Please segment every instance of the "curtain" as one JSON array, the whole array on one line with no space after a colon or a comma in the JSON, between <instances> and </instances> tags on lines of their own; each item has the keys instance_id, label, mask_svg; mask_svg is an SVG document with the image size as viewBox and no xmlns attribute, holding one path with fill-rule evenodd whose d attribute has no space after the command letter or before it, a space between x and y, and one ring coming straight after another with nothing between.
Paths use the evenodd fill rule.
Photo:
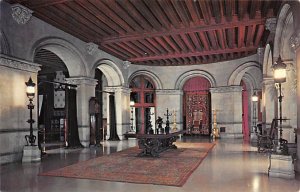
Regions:
<instances>
[{"instance_id":1,"label":"curtain","mask_svg":"<svg viewBox=\"0 0 300 192\"><path fill-rule=\"evenodd\" d=\"M81 147L82 147L81 143L80 143L78 130L77 115L77 111L76 94L76 90L71 88L72 89L66 89L66 93L67 97L66 96L67 101L66 102L66 107L65 105L67 112L66 110L67 126L67 137L68 147L72 148Z\"/></svg>"},{"instance_id":2,"label":"curtain","mask_svg":"<svg viewBox=\"0 0 300 192\"><path fill-rule=\"evenodd\" d=\"M110 135L109 140L114 140L112 141L120 140L117 134L116 123L116 117L115 100L114 95L110 94L109 97L109 104L110 118L109 116L110 124Z\"/></svg>"}]
</instances>

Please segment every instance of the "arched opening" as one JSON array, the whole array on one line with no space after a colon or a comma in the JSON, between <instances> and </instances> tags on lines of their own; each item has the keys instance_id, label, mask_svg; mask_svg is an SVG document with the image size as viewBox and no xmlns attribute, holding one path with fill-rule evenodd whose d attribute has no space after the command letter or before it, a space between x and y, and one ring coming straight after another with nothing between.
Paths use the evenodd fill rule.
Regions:
<instances>
[{"instance_id":1,"label":"arched opening","mask_svg":"<svg viewBox=\"0 0 300 192\"><path fill-rule=\"evenodd\" d=\"M210 125L211 121L211 97L209 91L209 89L211 86L210 82L206 78L198 76L199 77L194 77L188 80L184 84L183 89L184 93L183 100L183 117L184 125L182 129L187 130L186 134L201 135L210 135L211 133Z\"/></svg>"},{"instance_id":2,"label":"arched opening","mask_svg":"<svg viewBox=\"0 0 300 192\"><path fill-rule=\"evenodd\" d=\"M43 151L50 149L69 146L71 142L74 147L73 138L70 138L72 132L70 128L75 129L76 137L75 142L79 143L76 108L76 90L69 90L71 87L66 86L65 78L69 78L69 72L64 62L54 53L46 49L40 49L35 52L34 62L41 64L41 69L38 73L38 129L39 127L38 136L38 142ZM68 108L72 106L72 109Z\"/></svg>"},{"instance_id":3,"label":"arched opening","mask_svg":"<svg viewBox=\"0 0 300 192\"><path fill-rule=\"evenodd\" d=\"M155 122L155 89L156 89L152 80L148 77L143 75L139 75L139 76L134 77L131 81L129 85L130 89L131 89L130 100L134 102L133 109L134 112L133 123L137 133L143 133L141 134L147 133L149 132L151 128L150 126L151 122Z\"/></svg>"}]
</instances>

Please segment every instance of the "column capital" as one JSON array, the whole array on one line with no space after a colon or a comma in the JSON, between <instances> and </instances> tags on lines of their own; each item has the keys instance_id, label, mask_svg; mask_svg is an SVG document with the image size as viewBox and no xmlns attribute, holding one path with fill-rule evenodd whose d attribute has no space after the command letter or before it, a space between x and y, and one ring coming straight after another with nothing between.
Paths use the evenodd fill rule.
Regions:
<instances>
[{"instance_id":1,"label":"column capital","mask_svg":"<svg viewBox=\"0 0 300 192\"><path fill-rule=\"evenodd\" d=\"M15 21L19 24L25 24L29 21L32 16L33 11L24 6L20 4L14 4L11 6L12 12L12 16Z\"/></svg>"},{"instance_id":2,"label":"column capital","mask_svg":"<svg viewBox=\"0 0 300 192\"><path fill-rule=\"evenodd\" d=\"M219 93L234 92L241 92L242 90L242 86L234 85L233 86L229 86L215 87L209 89L211 93Z\"/></svg>"},{"instance_id":3,"label":"column capital","mask_svg":"<svg viewBox=\"0 0 300 192\"><path fill-rule=\"evenodd\" d=\"M273 84L274 86L275 82L274 79L271 77L264 77L262 83L262 85L268 85Z\"/></svg>"},{"instance_id":4,"label":"column capital","mask_svg":"<svg viewBox=\"0 0 300 192\"><path fill-rule=\"evenodd\" d=\"M295 51L299 48L300 42L300 32L295 32L290 38L289 43L290 41L290 47Z\"/></svg>"},{"instance_id":5,"label":"column capital","mask_svg":"<svg viewBox=\"0 0 300 192\"><path fill-rule=\"evenodd\" d=\"M275 33L276 29L276 27L277 19L275 18L269 18L266 20L265 27L266 29L270 31L270 33Z\"/></svg>"},{"instance_id":6,"label":"column capital","mask_svg":"<svg viewBox=\"0 0 300 192\"><path fill-rule=\"evenodd\" d=\"M6 67L20 70L25 71L37 73L37 72L42 69L40 67L41 65L34 63L19 59L15 58L2 54L0 54L0 66L4 66Z\"/></svg>"},{"instance_id":7,"label":"column capital","mask_svg":"<svg viewBox=\"0 0 300 192\"><path fill-rule=\"evenodd\" d=\"M183 90L171 89L159 89L155 91L157 95L183 95Z\"/></svg>"},{"instance_id":8,"label":"column capital","mask_svg":"<svg viewBox=\"0 0 300 192\"><path fill-rule=\"evenodd\" d=\"M87 52L89 55L93 55L98 49L98 45L97 45L94 43L90 42L86 44L86 48Z\"/></svg>"},{"instance_id":9,"label":"column capital","mask_svg":"<svg viewBox=\"0 0 300 192\"><path fill-rule=\"evenodd\" d=\"M85 85L96 86L97 84L97 80L93 78L88 77L84 77L84 76L82 77L73 77L67 78L65 79L67 83L75 85Z\"/></svg>"},{"instance_id":10,"label":"column capital","mask_svg":"<svg viewBox=\"0 0 300 192\"><path fill-rule=\"evenodd\" d=\"M130 88L122 86L107 86L109 87L105 87L104 90L108 92L121 92L125 93L130 94L131 90Z\"/></svg>"}]
</instances>

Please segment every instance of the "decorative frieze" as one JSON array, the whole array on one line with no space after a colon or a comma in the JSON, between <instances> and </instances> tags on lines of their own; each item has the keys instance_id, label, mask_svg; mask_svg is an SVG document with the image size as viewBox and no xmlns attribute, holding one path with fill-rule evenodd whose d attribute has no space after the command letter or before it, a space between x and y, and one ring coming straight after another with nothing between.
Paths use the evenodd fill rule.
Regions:
<instances>
[{"instance_id":1,"label":"decorative frieze","mask_svg":"<svg viewBox=\"0 0 300 192\"><path fill-rule=\"evenodd\" d=\"M158 89L160 90L156 90L156 94L159 95L183 95L183 91L182 90L170 89Z\"/></svg>"},{"instance_id":2,"label":"decorative frieze","mask_svg":"<svg viewBox=\"0 0 300 192\"><path fill-rule=\"evenodd\" d=\"M33 11L19 4L15 4L11 6L12 10L12 16L15 21L19 24L25 24L29 21L32 16Z\"/></svg>"},{"instance_id":3,"label":"decorative frieze","mask_svg":"<svg viewBox=\"0 0 300 192\"><path fill-rule=\"evenodd\" d=\"M0 54L0 66L4 66L6 67L20 70L25 71L37 73L37 72L42 69L40 67L41 65L34 63L22 60L7 56L8 55Z\"/></svg>"},{"instance_id":4,"label":"decorative frieze","mask_svg":"<svg viewBox=\"0 0 300 192\"><path fill-rule=\"evenodd\" d=\"M97 80L89 77L70 77L72 78L67 78L65 79L67 83L75 85L84 85L82 84L86 85L95 86L97 85Z\"/></svg>"},{"instance_id":5,"label":"decorative frieze","mask_svg":"<svg viewBox=\"0 0 300 192\"><path fill-rule=\"evenodd\" d=\"M271 33L275 33L276 29L276 27L277 19L275 18L268 18L266 21L265 27L267 31L268 29Z\"/></svg>"},{"instance_id":6,"label":"decorative frieze","mask_svg":"<svg viewBox=\"0 0 300 192\"><path fill-rule=\"evenodd\" d=\"M130 61L123 61L123 68L126 69L129 67L130 67L131 63Z\"/></svg>"},{"instance_id":7,"label":"decorative frieze","mask_svg":"<svg viewBox=\"0 0 300 192\"><path fill-rule=\"evenodd\" d=\"M98 45L95 44L91 42L90 42L86 44L86 48L87 52L89 55L93 55L98 49Z\"/></svg>"},{"instance_id":8,"label":"decorative frieze","mask_svg":"<svg viewBox=\"0 0 300 192\"><path fill-rule=\"evenodd\" d=\"M210 88L210 92L213 93L219 93L234 92L241 92L242 90L242 86L221 86L223 87L218 87Z\"/></svg>"},{"instance_id":9,"label":"decorative frieze","mask_svg":"<svg viewBox=\"0 0 300 192\"><path fill-rule=\"evenodd\" d=\"M295 51L297 50L300 44L300 32L293 34L290 39L289 42L290 40L290 47Z\"/></svg>"}]
</instances>

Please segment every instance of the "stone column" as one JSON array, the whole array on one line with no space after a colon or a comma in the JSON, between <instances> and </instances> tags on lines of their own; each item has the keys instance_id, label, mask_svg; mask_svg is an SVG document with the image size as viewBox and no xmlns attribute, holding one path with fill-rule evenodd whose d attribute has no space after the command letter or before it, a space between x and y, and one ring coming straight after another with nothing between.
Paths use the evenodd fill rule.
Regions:
<instances>
[{"instance_id":1,"label":"stone column","mask_svg":"<svg viewBox=\"0 0 300 192\"><path fill-rule=\"evenodd\" d=\"M210 88L212 106L212 110L217 110L217 124L220 129L220 138L243 138L242 127L242 86L225 86L223 87Z\"/></svg>"},{"instance_id":2,"label":"stone column","mask_svg":"<svg viewBox=\"0 0 300 192\"><path fill-rule=\"evenodd\" d=\"M182 121L183 115L183 109L182 111L183 104L183 100L182 102L183 96L183 92L182 90L168 89L166 90L156 90L156 118L159 116L163 118L164 123L165 125L166 120L166 116L165 116L167 108L169 109L169 113L172 113L172 116L169 117L171 131L173 127L173 117L174 109L176 112L176 126L178 130L182 130L183 128L183 119Z\"/></svg>"},{"instance_id":3,"label":"stone column","mask_svg":"<svg viewBox=\"0 0 300 192\"><path fill-rule=\"evenodd\" d=\"M120 139L121 140L125 139L124 134L130 130L130 89L126 87L120 86L116 86L118 87L106 87L105 90L106 92L110 92L114 93L115 99L116 115L117 133ZM109 99L107 99L107 132L106 139L109 139L110 133L109 111ZM109 96L106 97L109 98Z\"/></svg>"},{"instance_id":4,"label":"stone column","mask_svg":"<svg viewBox=\"0 0 300 192\"><path fill-rule=\"evenodd\" d=\"M89 77L73 77L69 78L66 78L67 83L77 85L77 114L78 128L79 136L81 144L85 147L89 147L90 141L90 132L89 111L89 100L90 98L95 96L95 87L97 83L97 80Z\"/></svg>"},{"instance_id":5,"label":"stone column","mask_svg":"<svg viewBox=\"0 0 300 192\"><path fill-rule=\"evenodd\" d=\"M262 126L266 127L270 127L272 122L273 118L277 117L277 90L276 90L273 78L264 78L262 84L263 93L262 98L262 121L267 123L266 124Z\"/></svg>"},{"instance_id":6,"label":"stone column","mask_svg":"<svg viewBox=\"0 0 300 192\"><path fill-rule=\"evenodd\" d=\"M290 40L290 44L291 48L295 51L295 56L296 66L297 72L296 70L297 85L296 90L297 112L297 128L296 132L298 140L297 145L297 158L298 160L296 162L295 168L299 173L300 171L300 144L299 140L300 136L300 88L299 84L300 80L300 42L300 33L298 28L298 32L291 36Z\"/></svg>"}]
</instances>

